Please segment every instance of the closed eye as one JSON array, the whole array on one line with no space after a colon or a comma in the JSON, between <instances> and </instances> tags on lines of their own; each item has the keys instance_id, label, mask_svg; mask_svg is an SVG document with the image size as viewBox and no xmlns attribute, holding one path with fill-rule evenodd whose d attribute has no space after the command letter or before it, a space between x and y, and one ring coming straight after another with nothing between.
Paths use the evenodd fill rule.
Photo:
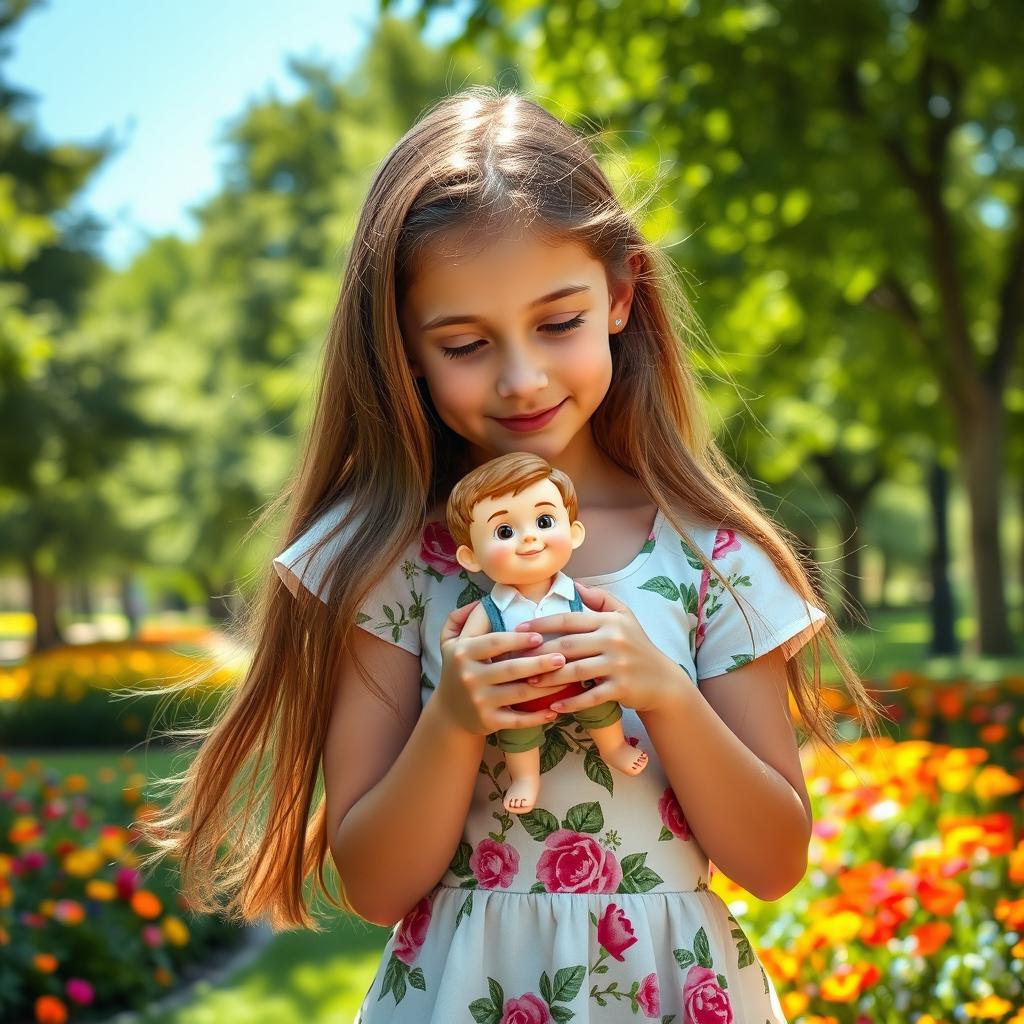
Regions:
<instances>
[{"instance_id":1,"label":"closed eye","mask_svg":"<svg viewBox=\"0 0 1024 1024\"><path fill-rule=\"evenodd\" d=\"M569 320L541 325L540 330L556 334L562 334L575 329L587 321L582 315L577 315ZM454 348L442 348L442 352L445 358L461 358L471 354L486 343L479 339L467 345Z\"/></svg>"}]
</instances>

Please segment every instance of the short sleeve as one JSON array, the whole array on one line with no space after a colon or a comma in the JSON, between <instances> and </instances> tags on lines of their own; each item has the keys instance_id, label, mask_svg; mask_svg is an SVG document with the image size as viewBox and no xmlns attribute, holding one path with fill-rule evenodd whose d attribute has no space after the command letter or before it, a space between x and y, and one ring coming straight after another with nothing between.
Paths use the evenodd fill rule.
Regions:
<instances>
[{"instance_id":1,"label":"short sleeve","mask_svg":"<svg viewBox=\"0 0 1024 1024\"><path fill-rule=\"evenodd\" d=\"M410 545L391 568L373 586L356 616L356 625L418 656L421 652L420 623L422 619L423 597L415 591L415 579L420 575L413 561L415 557L414 545ZM329 594L326 582L327 571L354 528L350 523L318 550L314 550L321 540L331 532L344 517L346 503L337 503L325 511L290 545L272 560L273 567L294 596L301 585L325 603Z\"/></svg>"},{"instance_id":2,"label":"short sleeve","mask_svg":"<svg viewBox=\"0 0 1024 1024\"><path fill-rule=\"evenodd\" d=\"M703 572L699 599L695 665L698 680L730 672L782 645L787 661L807 642L826 620L826 612L816 605L805 601L781 574L763 548L744 535L728 529L718 529L711 550L712 562L738 593L742 607L716 576L707 569Z\"/></svg>"}]
</instances>

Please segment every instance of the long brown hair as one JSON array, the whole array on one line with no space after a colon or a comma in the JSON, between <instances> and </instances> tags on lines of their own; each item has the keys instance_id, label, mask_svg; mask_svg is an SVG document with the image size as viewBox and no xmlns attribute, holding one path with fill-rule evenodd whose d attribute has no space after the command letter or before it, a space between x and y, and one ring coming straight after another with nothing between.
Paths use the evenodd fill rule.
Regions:
<instances>
[{"instance_id":1,"label":"long brown hair","mask_svg":"<svg viewBox=\"0 0 1024 1024\"><path fill-rule=\"evenodd\" d=\"M787 582L806 600L827 608L792 537L774 524L713 441L687 347L703 338L670 259L644 237L614 193L586 137L522 95L477 85L437 102L400 139L378 168L359 218L339 296L329 327L310 425L296 469L283 490L254 524L250 537L287 508L287 524L277 551L293 543L319 515L340 500L348 503L350 523L374 524L372 529L350 530L327 575L324 601L300 587L295 599L268 563L252 605L234 631L252 657L244 676L205 726L170 731L198 749L188 766L163 784L173 792L164 812L139 826L155 846L145 866L170 853L180 860L182 894L196 911L221 911L241 921L267 918L274 929L319 927L303 892L309 877L333 906L349 908L340 884L336 899L323 875L329 849L320 767L337 672L356 614L374 581L389 570L470 465L467 443L438 418L423 380L412 376L397 311L420 258L450 232L493 231L513 220L552 238L578 242L604 266L610 280L633 279L634 295L629 321L614 347L610 390L592 418L594 439L606 455L640 482L671 524L734 596L736 591L690 539L687 520L737 530L762 546ZM787 667L789 689L804 728L834 751L832 710L822 698L819 641L823 640L869 730L874 731L875 705L839 647L840 634L831 616ZM365 685L387 699L364 670ZM319 542L333 541L345 522ZM812 673L803 655L812 650Z\"/></svg>"}]
</instances>

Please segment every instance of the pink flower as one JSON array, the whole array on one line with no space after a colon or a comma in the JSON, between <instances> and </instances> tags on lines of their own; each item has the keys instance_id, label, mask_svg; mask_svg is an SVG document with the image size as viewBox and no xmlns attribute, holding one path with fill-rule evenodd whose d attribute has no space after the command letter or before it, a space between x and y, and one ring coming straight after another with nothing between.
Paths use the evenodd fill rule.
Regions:
<instances>
[{"instance_id":1,"label":"pink flower","mask_svg":"<svg viewBox=\"0 0 1024 1024\"><path fill-rule=\"evenodd\" d=\"M675 836L684 840L691 840L691 832L681 807L672 788L667 787L659 800L658 806L661 819L666 828Z\"/></svg>"},{"instance_id":2,"label":"pink flower","mask_svg":"<svg viewBox=\"0 0 1024 1024\"><path fill-rule=\"evenodd\" d=\"M623 952L638 941L634 933L632 924L619 907L612 903L606 907L597 927L597 936L599 944L607 950L609 954L620 962L624 961Z\"/></svg>"},{"instance_id":3,"label":"pink flower","mask_svg":"<svg viewBox=\"0 0 1024 1024\"><path fill-rule=\"evenodd\" d=\"M43 810L43 816L48 819L52 820L60 817L67 811L68 807L66 801L59 799L54 799L45 804Z\"/></svg>"},{"instance_id":4,"label":"pink flower","mask_svg":"<svg viewBox=\"0 0 1024 1024\"><path fill-rule=\"evenodd\" d=\"M458 573L462 569L455 557L457 545L442 521L433 521L426 524L422 533L420 557L428 566L446 576Z\"/></svg>"},{"instance_id":5,"label":"pink flower","mask_svg":"<svg viewBox=\"0 0 1024 1024\"><path fill-rule=\"evenodd\" d=\"M145 944L151 948L158 948L163 945L163 935L159 927L149 923L142 928L142 937Z\"/></svg>"},{"instance_id":6,"label":"pink flower","mask_svg":"<svg viewBox=\"0 0 1024 1024\"><path fill-rule=\"evenodd\" d=\"M519 866L519 853L511 844L497 842L489 837L481 841L470 857L469 866L478 880L482 888L490 889L497 888L507 888L517 873Z\"/></svg>"},{"instance_id":7,"label":"pink flower","mask_svg":"<svg viewBox=\"0 0 1024 1024\"><path fill-rule=\"evenodd\" d=\"M131 899L132 895L138 886L139 876L139 872L132 868L123 867L118 870L115 877L115 883L119 898L126 901Z\"/></svg>"},{"instance_id":8,"label":"pink flower","mask_svg":"<svg viewBox=\"0 0 1024 1024\"><path fill-rule=\"evenodd\" d=\"M423 897L419 902L403 919L398 928L394 941L393 952L396 957L408 965L413 964L425 940L431 917L432 905L428 897Z\"/></svg>"},{"instance_id":9,"label":"pink flower","mask_svg":"<svg viewBox=\"0 0 1024 1024\"><path fill-rule=\"evenodd\" d=\"M614 854L601 848L593 838L565 829L559 829L545 839L545 851L541 854L537 864L536 875L548 892L608 893L615 892L622 879L622 870Z\"/></svg>"},{"instance_id":10,"label":"pink flower","mask_svg":"<svg viewBox=\"0 0 1024 1024\"><path fill-rule=\"evenodd\" d=\"M712 553L712 559L717 560L727 553L741 548L741 544L737 537L736 531L729 529L718 529L715 540Z\"/></svg>"},{"instance_id":11,"label":"pink flower","mask_svg":"<svg viewBox=\"0 0 1024 1024\"><path fill-rule=\"evenodd\" d=\"M643 979L637 992L636 997L642 1011L647 1018L658 1018L660 1014L660 991L656 975L653 972Z\"/></svg>"},{"instance_id":12,"label":"pink flower","mask_svg":"<svg viewBox=\"0 0 1024 1024\"><path fill-rule=\"evenodd\" d=\"M70 817L70 822L73 828L78 829L83 829L87 828L90 822L90 818L88 814L81 810L74 810Z\"/></svg>"},{"instance_id":13,"label":"pink flower","mask_svg":"<svg viewBox=\"0 0 1024 1024\"><path fill-rule=\"evenodd\" d=\"M65 991L69 999L73 1002L79 1005L84 1006L91 1004L94 998L94 990L92 985L87 980L79 978L69 978L66 982L65 987Z\"/></svg>"},{"instance_id":14,"label":"pink flower","mask_svg":"<svg viewBox=\"0 0 1024 1024\"><path fill-rule=\"evenodd\" d=\"M689 969L682 992L685 1020L694 1024L733 1024L733 1012L728 996L719 986L715 972L711 969L695 965Z\"/></svg>"},{"instance_id":15,"label":"pink flower","mask_svg":"<svg viewBox=\"0 0 1024 1024\"><path fill-rule=\"evenodd\" d=\"M45 855L42 851L34 850L23 854L20 859L20 866L22 870L27 871L37 870L43 867L45 863Z\"/></svg>"},{"instance_id":16,"label":"pink flower","mask_svg":"<svg viewBox=\"0 0 1024 1024\"><path fill-rule=\"evenodd\" d=\"M506 1000L500 1024L549 1024L551 1017L546 1003L536 995L532 993L527 993L517 998L514 997Z\"/></svg>"}]
</instances>

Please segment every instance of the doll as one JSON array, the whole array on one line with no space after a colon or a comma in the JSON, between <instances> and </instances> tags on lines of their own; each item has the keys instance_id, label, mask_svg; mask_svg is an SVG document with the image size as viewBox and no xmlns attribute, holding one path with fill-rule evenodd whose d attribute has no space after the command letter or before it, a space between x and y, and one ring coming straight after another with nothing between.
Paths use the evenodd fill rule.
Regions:
<instances>
[{"instance_id":1,"label":"doll","mask_svg":"<svg viewBox=\"0 0 1024 1024\"><path fill-rule=\"evenodd\" d=\"M570 478L538 455L516 451L493 459L469 472L454 486L447 505L447 528L458 546L455 558L469 572L484 572L495 584L466 620L463 637L514 629L519 623L568 610L585 610L573 580L561 571L586 535L583 524L575 519L578 501ZM496 735L512 780L502 802L507 811L522 814L534 809L540 786L540 751L548 726L499 730ZM621 725L622 709L617 701L607 701L597 706L577 711L570 716L588 731L605 762L627 775L638 775L646 766L649 755L627 743ZM538 698L509 706L515 710L538 710L590 688L594 679L542 691Z\"/></svg>"}]
</instances>

